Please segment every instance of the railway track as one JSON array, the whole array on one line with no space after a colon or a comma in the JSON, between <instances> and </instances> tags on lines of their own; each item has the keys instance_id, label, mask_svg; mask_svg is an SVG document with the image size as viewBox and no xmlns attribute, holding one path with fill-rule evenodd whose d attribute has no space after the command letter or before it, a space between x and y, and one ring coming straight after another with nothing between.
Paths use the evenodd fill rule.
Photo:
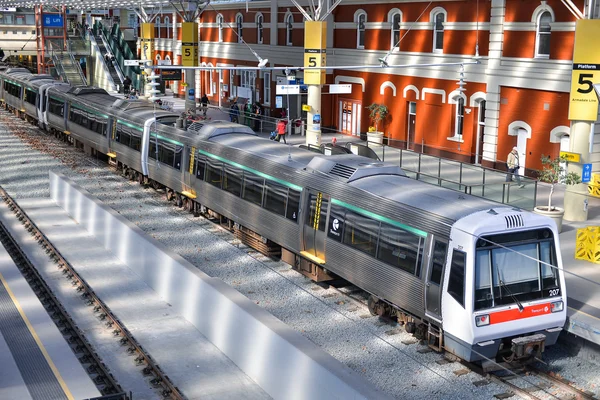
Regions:
<instances>
[{"instance_id":1,"label":"railway track","mask_svg":"<svg viewBox=\"0 0 600 400\"><path fill-rule=\"evenodd\" d=\"M470 363L462 362L469 369L483 376L489 381L498 383L507 386L509 391L494 395L499 399L506 399L517 395L524 399L533 400L558 399L599 400L593 393L583 390L575 386L573 382L567 380L557 375L540 370L531 365L503 365L501 370L491 373L485 373L480 366ZM483 380L480 384L486 384Z\"/></svg>"},{"instance_id":2,"label":"railway track","mask_svg":"<svg viewBox=\"0 0 600 400\"><path fill-rule=\"evenodd\" d=\"M62 272L66 279L69 279L83 301L92 309L94 313L115 336L130 355L134 356L136 365L144 365L143 374L148 377L151 384L165 399L184 400L184 396L165 374L122 323L100 299L93 290L28 217L25 213L0 185L0 197L17 218L37 241ZM131 397L124 393L121 387L94 350L42 277L1 222L0 223L0 240L5 247L52 318L72 347L82 364L88 365L86 369L103 395L112 395L109 400L131 399Z\"/></svg>"}]
</instances>

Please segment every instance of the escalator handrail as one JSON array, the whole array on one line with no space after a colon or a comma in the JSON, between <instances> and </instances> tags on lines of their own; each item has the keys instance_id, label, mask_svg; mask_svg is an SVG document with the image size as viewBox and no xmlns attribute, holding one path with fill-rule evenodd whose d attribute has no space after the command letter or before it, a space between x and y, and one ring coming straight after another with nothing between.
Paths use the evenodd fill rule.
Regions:
<instances>
[{"instance_id":1,"label":"escalator handrail","mask_svg":"<svg viewBox=\"0 0 600 400\"><path fill-rule=\"evenodd\" d=\"M113 88L113 90L118 91L118 89L117 85L112 78L110 71L107 65L103 55L97 43L94 35L90 35L90 41L91 45L95 48L99 55L99 57L96 57L101 60L101 64L106 74L106 78Z\"/></svg>"}]
</instances>

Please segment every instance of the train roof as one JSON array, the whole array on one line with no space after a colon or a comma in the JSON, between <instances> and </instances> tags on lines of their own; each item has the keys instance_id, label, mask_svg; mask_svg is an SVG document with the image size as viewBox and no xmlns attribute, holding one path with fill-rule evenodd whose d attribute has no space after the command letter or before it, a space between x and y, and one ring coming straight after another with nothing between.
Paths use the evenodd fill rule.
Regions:
<instances>
[{"instance_id":1,"label":"train roof","mask_svg":"<svg viewBox=\"0 0 600 400\"><path fill-rule=\"evenodd\" d=\"M457 220L478 211L504 206L492 203L488 200L406 177L387 175L377 175L356 180L350 183L352 186L382 197L452 219Z\"/></svg>"}]
</instances>

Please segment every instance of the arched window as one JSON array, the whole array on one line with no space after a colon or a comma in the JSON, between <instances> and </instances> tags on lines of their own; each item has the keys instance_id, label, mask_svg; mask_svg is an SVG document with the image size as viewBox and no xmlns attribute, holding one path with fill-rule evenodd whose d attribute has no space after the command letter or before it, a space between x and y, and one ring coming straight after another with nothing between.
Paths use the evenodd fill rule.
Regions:
<instances>
[{"instance_id":1,"label":"arched window","mask_svg":"<svg viewBox=\"0 0 600 400\"><path fill-rule=\"evenodd\" d=\"M437 12L439 13L434 14L433 20L434 24L433 31L433 53L443 53L444 33L445 13L441 12Z\"/></svg>"},{"instance_id":2,"label":"arched window","mask_svg":"<svg viewBox=\"0 0 600 400\"><path fill-rule=\"evenodd\" d=\"M218 42L223 42L223 16L224 15L218 14L216 19L218 30Z\"/></svg>"},{"instance_id":3,"label":"arched window","mask_svg":"<svg viewBox=\"0 0 600 400\"><path fill-rule=\"evenodd\" d=\"M241 14L238 14L236 17L236 26L238 38L238 43L243 43L243 18Z\"/></svg>"},{"instance_id":4,"label":"arched window","mask_svg":"<svg viewBox=\"0 0 600 400\"><path fill-rule=\"evenodd\" d=\"M156 23L155 25L157 33L157 38L161 38L161 20L159 15L156 19Z\"/></svg>"},{"instance_id":5,"label":"arched window","mask_svg":"<svg viewBox=\"0 0 600 400\"><path fill-rule=\"evenodd\" d=\"M166 28L166 38L170 38L171 29L170 24L170 20L168 16L165 16L164 19L164 24Z\"/></svg>"},{"instance_id":6,"label":"arched window","mask_svg":"<svg viewBox=\"0 0 600 400\"><path fill-rule=\"evenodd\" d=\"M550 23L553 22L552 14L548 11L543 11L545 12L540 13L537 19L536 28L536 44L535 57L540 58L549 58L550 52L550 44L551 30Z\"/></svg>"},{"instance_id":7,"label":"arched window","mask_svg":"<svg viewBox=\"0 0 600 400\"><path fill-rule=\"evenodd\" d=\"M391 18L391 46L390 48L394 51L399 51L400 31L401 17L401 13L394 13Z\"/></svg>"},{"instance_id":8,"label":"arched window","mask_svg":"<svg viewBox=\"0 0 600 400\"><path fill-rule=\"evenodd\" d=\"M256 18L257 32L257 43L262 45L263 41L263 28L264 16L260 13L258 13Z\"/></svg>"},{"instance_id":9,"label":"arched window","mask_svg":"<svg viewBox=\"0 0 600 400\"><path fill-rule=\"evenodd\" d=\"M357 16L356 22L357 24L357 48L360 49L364 49L365 43L365 36L367 16L366 13L362 12Z\"/></svg>"},{"instance_id":10,"label":"arched window","mask_svg":"<svg viewBox=\"0 0 600 400\"><path fill-rule=\"evenodd\" d=\"M291 47L292 43L293 23L293 18L292 14L288 14L285 21L286 25L286 44Z\"/></svg>"}]
</instances>

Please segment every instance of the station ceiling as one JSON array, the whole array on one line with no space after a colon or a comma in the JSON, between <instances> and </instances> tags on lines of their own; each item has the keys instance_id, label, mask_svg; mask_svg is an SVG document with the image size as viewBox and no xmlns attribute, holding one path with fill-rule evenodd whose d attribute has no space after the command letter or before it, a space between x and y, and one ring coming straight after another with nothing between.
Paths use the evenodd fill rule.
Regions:
<instances>
[{"instance_id":1,"label":"station ceiling","mask_svg":"<svg viewBox=\"0 0 600 400\"><path fill-rule=\"evenodd\" d=\"M193 8L198 4L202 5L207 1L186 2L162 0L68 0L0 0L0 12L2 8L13 8L17 7L28 8L33 8L41 4L49 10L56 7L65 6L69 9L74 10L99 10L146 7L147 8L158 8L172 5L181 11L182 7L186 10ZM245 0L223 1L212 1L213 4L234 2Z\"/></svg>"}]
</instances>

